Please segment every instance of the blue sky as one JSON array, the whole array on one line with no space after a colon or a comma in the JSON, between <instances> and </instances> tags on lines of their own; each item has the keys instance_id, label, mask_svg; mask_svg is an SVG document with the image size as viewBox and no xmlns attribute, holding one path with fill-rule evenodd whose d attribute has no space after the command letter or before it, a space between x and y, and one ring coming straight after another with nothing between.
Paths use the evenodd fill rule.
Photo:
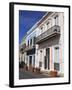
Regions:
<instances>
[{"instance_id":1,"label":"blue sky","mask_svg":"<svg viewBox=\"0 0 72 90\"><path fill-rule=\"evenodd\" d=\"M41 19L46 12L41 11L43 12L39 11L32 11L20 10L19 13L19 44L26 33L35 23Z\"/></svg>"}]
</instances>

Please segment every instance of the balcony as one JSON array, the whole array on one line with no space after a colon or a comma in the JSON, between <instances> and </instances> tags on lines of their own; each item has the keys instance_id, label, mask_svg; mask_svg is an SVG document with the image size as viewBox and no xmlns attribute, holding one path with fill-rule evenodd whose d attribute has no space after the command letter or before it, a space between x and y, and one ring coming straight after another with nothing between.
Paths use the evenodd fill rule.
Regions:
<instances>
[{"instance_id":1,"label":"balcony","mask_svg":"<svg viewBox=\"0 0 72 90\"><path fill-rule=\"evenodd\" d=\"M51 38L57 35L60 35L60 26L56 25L55 25L40 35L36 38L36 43L38 44L45 41L46 40Z\"/></svg>"},{"instance_id":2,"label":"balcony","mask_svg":"<svg viewBox=\"0 0 72 90\"><path fill-rule=\"evenodd\" d=\"M26 46L25 51L29 51L33 49L35 49L35 45L31 46Z\"/></svg>"}]
</instances>

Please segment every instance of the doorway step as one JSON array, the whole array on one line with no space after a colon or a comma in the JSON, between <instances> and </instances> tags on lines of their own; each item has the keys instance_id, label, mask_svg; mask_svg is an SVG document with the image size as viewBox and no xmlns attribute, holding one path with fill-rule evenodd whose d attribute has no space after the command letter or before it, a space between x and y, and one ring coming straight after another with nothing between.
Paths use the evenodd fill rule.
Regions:
<instances>
[{"instance_id":1,"label":"doorway step","mask_svg":"<svg viewBox=\"0 0 72 90\"><path fill-rule=\"evenodd\" d=\"M49 71L42 71L43 74L50 77L58 77L58 72L54 70L52 71L53 70Z\"/></svg>"}]
</instances>

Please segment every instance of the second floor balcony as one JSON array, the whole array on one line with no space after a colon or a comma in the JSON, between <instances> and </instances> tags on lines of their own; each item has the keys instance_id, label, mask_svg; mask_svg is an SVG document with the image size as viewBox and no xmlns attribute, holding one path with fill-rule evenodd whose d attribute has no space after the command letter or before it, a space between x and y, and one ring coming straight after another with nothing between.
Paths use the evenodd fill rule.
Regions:
<instances>
[{"instance_id":1,"label":"second floor balcony","mask_svg":"<svg viewBox=\"0 0 72 90\"><path fill-rule=\"evenodd\" d=\"M31 46L26 46L25 51L29 51L33 49L35 49L35 45Z\"/></svg>"},{"instance_id":2,"label":"second floor balcony","mask_svg":"<svg viewBox=\"0 0 72 90\"><path fill-rule=\"evenodd\" d=\"M55 25L40 35L36 38L36 43L38 44L45 41L46 40L51 38L57 35L60 35L60 26L56 25Z\"/></svg>"}]
</instances>

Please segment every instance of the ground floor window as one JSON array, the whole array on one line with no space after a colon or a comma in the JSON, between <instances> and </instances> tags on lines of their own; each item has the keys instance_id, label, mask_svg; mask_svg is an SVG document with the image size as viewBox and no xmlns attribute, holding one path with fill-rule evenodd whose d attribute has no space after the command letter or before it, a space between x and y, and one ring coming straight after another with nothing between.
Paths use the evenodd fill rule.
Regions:
<instances>
[{"instance_id":1,"label":"ground floor window","mask_svg":"<svg viewBox=\"0 0 72 90\"><path fill-rule=\"evenodd\" d=\"M60 68L60 64L58 63L54 63L54 70L58 70L59 72Z\"/></svg>"},{"instance_id":2,"label":"ground floor window","mask_svg":"<svg viewBox=\"0 0 72 90\"><path fill-rule=\"evenodd\" d=\"M54 70L58 70L59 72L60 68L60 63L59 65L60 61L60 57L59 50L59 46L58 46L54 48Z\"/></svg>"},{"instance_id":3,"label":"ground floor window","mask_svg":"<svg viewBox=\"0 0 72 90\"><path fill-rule=\"evenodd\" d=\"M39 65L39 67L42 67L42 62L40 60Z\"/></svg>"}]
</instances>

